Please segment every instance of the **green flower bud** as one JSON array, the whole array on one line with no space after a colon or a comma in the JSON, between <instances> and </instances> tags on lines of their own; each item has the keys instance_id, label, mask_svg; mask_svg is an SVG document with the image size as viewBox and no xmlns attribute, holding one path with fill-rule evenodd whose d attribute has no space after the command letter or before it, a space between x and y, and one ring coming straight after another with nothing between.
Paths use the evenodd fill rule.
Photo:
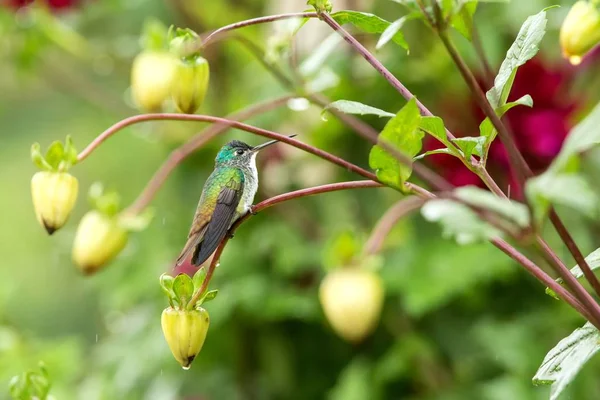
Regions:
<instances>
[{"instance_id":1,"label":"green flower bud","mask_svg":"<svg viewBox=\"0 0 600 400\"><path fill-rule=\"evenodd\" d=\"M336 333L343 338L351 342L359 342L374 330L378 323L380 316L384 298L384 291L381 279L376 273L367 270L352 268L341 268L328 273L320 285L319 296L325 315Z\"/></svg>"},{"instance_id":2,"label":"green flower bud","mask_svg":"<svg viewBox=\"0 0 600 400\"><path fill-rule=\"evenodd\" d=\"M158 112L162 110L163 103L169 98L177 61L173 54L165 51L144 51L136 56L133 62L131 73L131 90L133 99L139 108L148 112Z\"/></svg>"},{"instance_id":3,"label":"green flower bud","mask_svg":"<svg viewBox=\"0 0 600 400\"><path fill-rule=\"evenodd\" d=\"M93 209L87 213L82 219L78 227L75 238L72 253L72 258L75 264L86 274L91 274L95 272L104 265L114 259L125 246L128 238L127 232L120 224L117 216L109 216Z\"/></svg>"},{"instance_id":4,"label":"green flower bud","mask_svg":"<svg viewBox=\"0 0 600 400\"><path fill-rule=\"evenodd\" d=\"M60 172L43 171L35 173L31 181L31 189L34 208L37 219L42 226L51 234L64 225L68 218L75 204L78 193L78 183L77 179L68 173Z\"/></svg>"},{"instance_id":5,"label":"green flower bud","mask_svg":"<svg viewBox=\"0 0 600 400\"><path fill-rule=\"evenodd\" d=\"M175 103L180 112L189 114L193 114L203 104L209 81L209 65L206 59L199 56L192 60L182 60L177 64L175 76L172 88L172 96Z\"/></svg>"},{"instance_id":6,"label":"green flower bud","mask_svg":"<svg viewBox=\"0 0 600 400\"><path fill-rule=\"evenodd\" d=\"M560 42L563 54L572 64L576 65L580 63L583 57L587 53L600 42L600 13L597 6L587 1L577 1L574 5L573 5L563 23L560 33Z\"/></svg>"},{"instance_id":7,"label":"green flower bud","mask_svg":"<svg viewBox=\"0 0 600 400\"><path fill-rule=\"evenodd\" d=\"M181 364L184 369L189 369L192 362L200 351L204 343L209 326L209 314L205 309L201 308L194 310L179 310L169 307L162 312L161 319L161 323L163 334L172 353L177 361Z\"/></svg>"}]
</instances>

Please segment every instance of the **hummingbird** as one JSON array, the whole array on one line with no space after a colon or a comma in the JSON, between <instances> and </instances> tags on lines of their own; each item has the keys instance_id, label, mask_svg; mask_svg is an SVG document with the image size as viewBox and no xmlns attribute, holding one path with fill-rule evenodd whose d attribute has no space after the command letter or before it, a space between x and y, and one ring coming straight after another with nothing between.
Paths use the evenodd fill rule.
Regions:
<instances>
[{"instance_id":1,"label":"hummingbird","mask_svg":"<svg viewBox=\"0 0 600 400\"><path fill-rule=\"evenodd\" d=\"M215 159L215 167L205 183L193 220L186 243L176 262L176 266L181 265L192 253L192 264L197 266L205 262L216 249L227 233L232 224L239 218L251 210L254 198L258 188L258 175L256 165L256 157L259 151L279 141L273 140L253 147L236 139L222 146Z\"/></svg>"}]
</instances>

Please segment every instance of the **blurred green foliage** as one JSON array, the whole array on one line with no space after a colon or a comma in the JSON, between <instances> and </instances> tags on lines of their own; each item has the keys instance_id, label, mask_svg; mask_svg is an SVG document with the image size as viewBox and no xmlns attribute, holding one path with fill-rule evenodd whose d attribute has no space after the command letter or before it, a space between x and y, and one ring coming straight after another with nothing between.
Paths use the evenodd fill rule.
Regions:
<instances>
[{"instance_id":1,"label":"blurred green foliage","mask_svg":"<svg viewBox=\"0 0 600 400\"><path fill-rule=\"evenodd\" d=\"M388 291L382 320L376 333L361 345L349 345L334 335L327 325L317 300L318 283L332 262L328 254L330 244L346 231L365 238L380 216L399 196L389 189L367 189L326 194L290 202L265 211L242 226L225 251L210 287L219 289L219 297L207 305L212 321L204 348L189 371L183 371L171 355L160 329L160 313L167 304L158 284L160 274L169 270L183 243L199 195L220 144L233 138L259 143L245 132L230 132L207 145L176 169L153 203L157 213L148 229L132 236L126 249L114 263L93 277L83 277L73 266L69 256L77 222L89 207L81 198L67 226L50 238L34 219L28 183L35 170L28 156L32 141L45 145L69 133L79 150L118 119L135 113L128 95L130 62L140 48L137 40L147 17L202 32L243 19L285 10L301 11L305 1L235 0L211 1L107 0L86 2L55 15L40 13L36 22L9 8L0 8L0 89L2 228L0 232L0 398L9 398L8 381L44 361L56 399L311 399L351 400L374 399L464 400L547 399L548 388L534 388L530 380L547 351L582 322L574 312L544 293L544 288L488 243L461 247L441 237L440 229L417 216L401 221L386 241L381 273ZM164 158L181 142L200 129L201 123L155 122L128 128L109 140L85 162L73 168L83 194L93 181L102 181L122 194L125 203L132 202ZM437 114L439 93L449 93L458 102L467 98L461 79L440 45L419 23L408 22L404 30L411 54L389 43L377 56ZM242 44L225 40L206 51L212 73L209 91L201 113L221 115L286 92ZM324 122L317 107L297 111L287 107L253 119L252 124L278 131L300 133L298 138L367 167L370 146L332 118ZM338 170L309 155L278 146L258 159L262 183L257 199L312 185L353 178L349 172ZM340 44L326 63L339 76L340 84L326 92L330 98L355 100L387 110L399 110L405 102L365 62ZM474 19L493 65L498 65L525 17L555 2L535 0L481 6ZM572 399L589 400L600 397L597 358L585 368L569 390ZM303 59L331 32L317 21L311 21L299 32L298 51ZM394 19L402 14L392 1L338 1L334 1L335 9L355 7ZM595 248L597 227L588 228L575 214L565 218L586 253ZM550 13L549 33L541 46L546 58L558 57L557 30L566 9ZM248 27L241 33L258 43L266 43L274 26ZM457 36L457 44L469 62L478 67L468 43ZM593 97L593 83L580 89L583 96ZM379 37L361 35L361 39L373 47ZM366 121L381 129L385 121L368 117Z\"/></svg>"}]
</instances>

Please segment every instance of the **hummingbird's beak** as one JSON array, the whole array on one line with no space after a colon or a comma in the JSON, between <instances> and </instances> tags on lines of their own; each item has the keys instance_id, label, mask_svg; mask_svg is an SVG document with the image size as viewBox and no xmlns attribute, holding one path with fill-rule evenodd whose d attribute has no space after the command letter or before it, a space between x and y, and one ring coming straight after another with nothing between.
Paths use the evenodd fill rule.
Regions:
<instances>
[{"instance_id":1,"label":"hummingbird's beak","mask_svg":"<svg viewBox=\"0 0 600 400\"><path fill-rule=\"evenodd\" d=\"M260 145L253 147L251 151L253 152L257 152L269 146L278 142L280 141L278 140L272 140L270 141L269 141ZM298 135L294 134L292 135L287 136L291 138L292 138Z\"/></svg>"}]
</instances>

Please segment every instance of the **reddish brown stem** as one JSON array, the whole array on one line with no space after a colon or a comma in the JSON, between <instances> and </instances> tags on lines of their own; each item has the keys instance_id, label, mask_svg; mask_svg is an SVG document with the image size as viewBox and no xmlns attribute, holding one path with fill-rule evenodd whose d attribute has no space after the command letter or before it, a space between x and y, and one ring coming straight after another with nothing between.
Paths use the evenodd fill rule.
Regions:
<instances>
[{"instance_id":1,"label":"reddish brown stem","mask_svg":"<svg viewBox=\"0 0 600 400\"><path fill-rule=\"evenodd\" d=\"M224 26L212 32L203 39L199 46L197 44L194 51L197 51L199 47L205 47L213 41L220 34L229 31L253 25L273 22L278 20L298 18L317 18L318 16L316 12L302 12L300 13L291 13L265 16L246 20Z\"/></svg>"},{"instance_id":2,"label":"reddish brown stem","mask_svg":"<svg viewBox=\"0 0 600 400\"><path fill-rule=\"evenodd\" d=\"M371 180L378 181L377 177L372 173L349 162L320 149L314 147L298 140L275 132L260 128L240 122L218 117L203 115L197 115L170 113L158 113L156 114L145 114L133 116L122 120L110 127L93 140L78 156L78 161L81 162L91 154L97 147L114 134L128 126L146 121L167 120L193 121L200 122L218 123L242 130L261 136L278 140L315 155Z\"/></svg>"},{"instance_id":3,"label":"reddish brown stem","mask_svg":"<svg viewBox=\"0 0 600 400\"><path fill-rule=\"evenodd\" d=\"M367 180L361 181L353 181L329 184L313 187L303 189L275 196L265 200L253 206L251 213L247 213L237 220L231 227L228 235L224 238L216 249L208 268L206 277L200 289L194 295L188 304L188 308L192 307L200 298L207 289L215 269L219 262L220 257L227 243L239 226L249 218L259 212L274 205L291 200L323 193L351 189L370 188L383 187L382 183Z\"/></svg>"},{"instance_id":4,"label":"reddish brown stem","mask_svg":"<svg viewBox=\"0 0 600 400\"><path fill-rule=\"evenodd\" d=\"M411 197L407 197L400 200L385 212L376 225L371 234L364 247L365 254L376 254L381 250L384 240L392 229L400 219L408 215L422 207L426 200L421 197L413 196Z\"/></svg>"}]
</instances>

